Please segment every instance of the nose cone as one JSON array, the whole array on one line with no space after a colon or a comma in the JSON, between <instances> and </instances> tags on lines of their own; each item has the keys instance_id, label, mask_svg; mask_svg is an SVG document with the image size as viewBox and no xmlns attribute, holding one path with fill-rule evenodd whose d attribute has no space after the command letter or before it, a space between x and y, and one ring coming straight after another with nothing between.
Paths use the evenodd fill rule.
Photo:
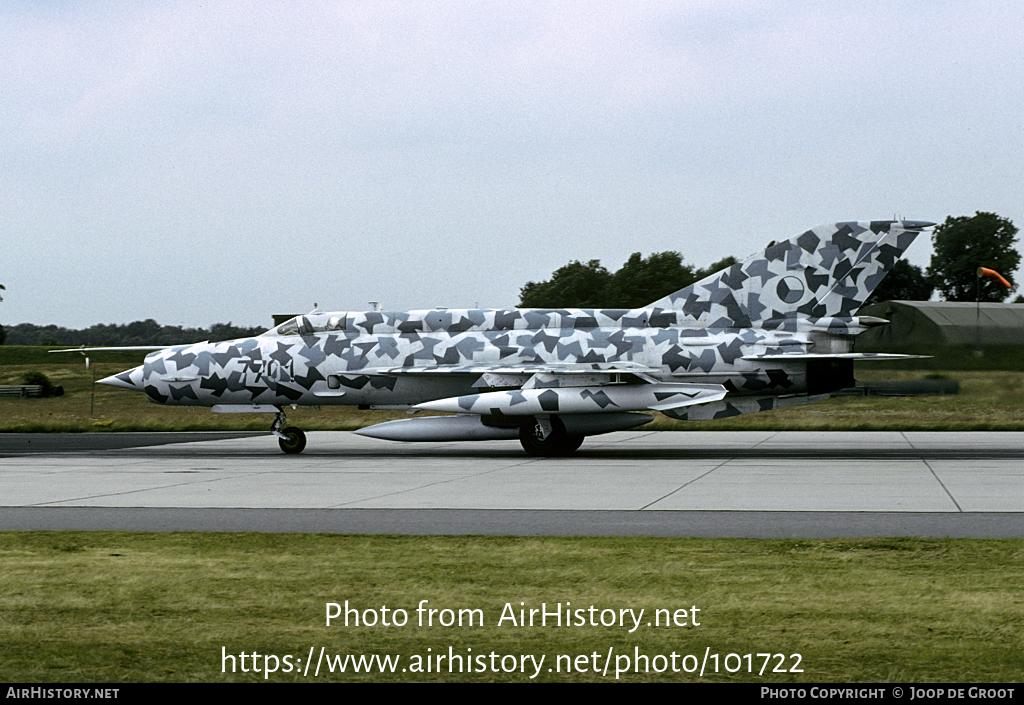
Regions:
<instances>
[{"instance_id":1,"label":"nose cone","mask_svg":"<svg viewBox=\"0 0 1024 705\"><path fill-rule=\"evenodd\" d=\"M97 381L98 383L129 389L136 391L144 391L143 380L143 366L142 365L123 372Z\"/></svg>"}]
</instances>

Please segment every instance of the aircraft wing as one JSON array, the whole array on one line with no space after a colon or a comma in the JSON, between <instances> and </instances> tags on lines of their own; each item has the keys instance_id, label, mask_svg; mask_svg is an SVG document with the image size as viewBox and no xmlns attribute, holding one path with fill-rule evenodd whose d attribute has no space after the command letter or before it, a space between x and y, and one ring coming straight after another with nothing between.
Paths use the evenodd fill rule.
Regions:
<instances>
[{"instance_id":1,"label":"aircraft wing","mask_svg":"<svg viewBox=\"0 0 1024 705\"><path fill-rule=\"evenodd\" d=\"M510 416L531 416L553 414L586 414L651 410L666 410L718 401L726 397L727 391L722 385L706 384L657 383L653 384L614 384L602 386L583 386L548 388L529 388L495 391L436 400L415 405L417 409L467 414Z\"/></svg>"},{"instance_id":2,"label":"aircraft wing","mask_svg":"<svg viewBox=\"0 0 1024 705\"><path fill-rule=\"evenodd\" d=\"M648 375L659 370L637 363L622 361L603 363L532 363L512 365L502 363L383 368L372 373L391 376L414 375L474 375L480 377L473 386L485 389L478 394L439 399L414 405L416 409L466 414L521 416L555 414L587 414L647 410L666 410L721 400L728 392L722 385L662 382Z\"/></svg>"},{"instance_id":3,"label":"aircraft wing","mask_svg":"<svg viewBox=\"0 0 1024 705\"><path fill-rule=\"evenodd\" d=\"M919 359L928 358L932 356L886 353L852 353L786 353L742 356L743 360L778 361L784 362L789 361L834 360L852 360L857 361Z\"/></svg>"},{"instance_id":4,"label":"aircraft wing","mask_svg":"<svg viewBox=\"0 0 1024 705\"><path fill-rule=\"evenodd\" d=\"M175 346L161 345L159 346L117 346L95 347L86 347L72 348L47 351L51 353L63 353L76 352L80 353L93 352L122 351L155 351L162 350Z\"/></svg>"}]
</instances>

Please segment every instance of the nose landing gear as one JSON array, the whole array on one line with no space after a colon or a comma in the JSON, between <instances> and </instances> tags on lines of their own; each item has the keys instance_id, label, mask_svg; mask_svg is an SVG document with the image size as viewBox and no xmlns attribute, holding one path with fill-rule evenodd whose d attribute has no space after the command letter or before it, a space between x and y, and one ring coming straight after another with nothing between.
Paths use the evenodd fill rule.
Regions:
<instances>
[{"instance_id":1,"label":"nose landing gear","mask_svg":"<svg viewBox=\"0 0 1024 705\"><path fill-rule=\"evenodd\" d=\"M282 428L287 421L285 413L279 410L276 415L271 430L272 434L278 437L281 450L287 454L298 454L302 452L306 445L306 438L304 432L300 429L296 427L286 427Z\"/></svg>"}]
</instances>

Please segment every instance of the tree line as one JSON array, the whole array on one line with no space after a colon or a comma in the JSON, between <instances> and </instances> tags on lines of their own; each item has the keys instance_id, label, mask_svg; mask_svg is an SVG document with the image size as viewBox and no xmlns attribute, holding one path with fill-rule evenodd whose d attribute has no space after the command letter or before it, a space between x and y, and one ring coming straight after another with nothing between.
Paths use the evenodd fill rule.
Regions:
<instances>
[{"instance_id":1,"label":"tree line","mask_svg":"<svg viewBox=\"0 0 1024 705\"><path fill-rule=\"evenodd\" d=\"M1015 247L1017 230L1011 221L991 213L978 212L973 216L949 217L933 231L932 242L934 251L926 271L901 259L888 273L867 303L890 300L929 300L936 291L945 301L1004 301L1015 288L1014 275L1022 257ZM519 306L525 308L635 308L642 307L737 262L735 257L727 257L701 270L685 263L680 252L668 251L644 256L634 252L622 267L612 274L597 259L584 263L573 261L554 271L549 279L539 282L531 281L521 288ZM1009 281L1011 288L1007 288L996 280L977 276L978 267L993 268ZM1019 295L1016 302L1024 302Z\"/></svg>"},{"instance_id":2,"label":"tree line","mask_svg":"<svg viewBox=\"0 0 1024 705\"><path fill-rule=\"evenodd\" d=\"M1022 257L1016 248L1018 230L1010 220L991 213L977 212L974 216L948 217L932 234L933 254L926 270L900 259L879 285L867 303L890 300L929 300L935 291L946 301L1002 302L1017 288L1014 278ZM611 273L597 260L573 261L554 271L549 279L539 282L528 281L520 290L519 308L640 308L738 262L730 256L701 269L685 263L680 252L668 251L645 256L634 252L620 269ZM19 345L113 346L150 345L171 345L249 337L263 332L263 328L238 327L229 322L212 324L209 329L162 326L152 319L125 324L98 324L79 331L53 325L41 326L25 323L0 329L0 344ZM1008 288L997 280L977 276L979 266L999 272L1012 285ZM1024 297L1018 296L1014 302L1024 303Z\"/></svg>"},{"instance_id":3,"label":"tree line","mask_svg":"<svg viewBox=\"0 0 1024 705\"><path fill-rule=\"evenodd\" d=\"M42 326L26 323L0 328L0 344L13 345L61 345L71 347L83 346L94 347L148 345L174 345L210 341L218 341L257 335L265 331L264 327L251 328L234 326L231 322L211 324L210 329L160 325L152 319L124 324L97 324L83 330L70 329L54 325Z\"/></svg>"},{"instance_id":4,"label":"tree line","mask_svg":"<svg viewBox=\"0 0 1024 705\"><path fill-rule=\"evenodd\" d=\"M736 263L736 257L727 257L702 270L683 263L683 256L674 250L644 256L634 252L620 269L612 274L595 259L584 263L573 261L555 271L550 279L542 282L528 282L520 291L520 308L637 308L692 284L713 273Z\"/></svg>"}]
</instances>

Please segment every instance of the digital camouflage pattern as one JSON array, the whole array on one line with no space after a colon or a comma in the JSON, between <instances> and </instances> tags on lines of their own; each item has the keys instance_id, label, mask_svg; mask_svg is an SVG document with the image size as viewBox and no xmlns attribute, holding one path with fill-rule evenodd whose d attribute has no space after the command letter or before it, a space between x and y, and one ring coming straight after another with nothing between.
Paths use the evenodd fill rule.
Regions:
<instances>
[{"instance_id":1,"label":"digital camouflage pattern","mask_svg":"<svg viewBox=\"0 0 1024 705\"><path fill-rule=\"evenodd\" d=\"M610 418L622 419L616 427L629 427L648 418L622 412L656 409L680 419L715 418L814 401L852 383L852 360L875 356L852 353L853 337L879 321L854 316L880 281L928 223L912 221L842 222L815 228L640 309L451 309L397 312L376 311L325 313L318 310L288 321L258 337L174 347L148 354L145 364L101 381L143 391L155 403L212 407L220 411L279 410L284 405L348 404L375 407L405 407L479 415L481 425L496 429L493 437L508 437L510 428L561 451L592 433L607 432ZM405 424L402 439L416 438L417 418L363 430ZM445 439L442 423L434 421L429 440ZM463 438L466 422L453 423L453 438ZM283 414L273 428L280 435Z\"/></svg>"}]
</instances>

